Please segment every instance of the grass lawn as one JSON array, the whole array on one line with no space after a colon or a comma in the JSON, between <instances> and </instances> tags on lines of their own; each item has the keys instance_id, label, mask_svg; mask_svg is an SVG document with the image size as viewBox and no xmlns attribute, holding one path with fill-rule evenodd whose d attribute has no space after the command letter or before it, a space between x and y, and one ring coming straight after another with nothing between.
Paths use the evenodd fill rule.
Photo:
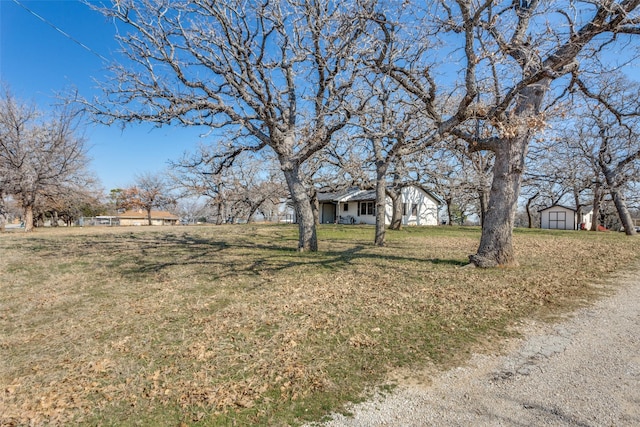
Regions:
<instances>
[{"instance_id":1,"label":"grass lawn","mask_svg":"<svg viewBox=\"0 0 640 427\"><path fill-rule=\"evenodd\" d=\"M425 368L438 369L462 363L472 351L493 351L522 317L552 318L590 300L611 288L606 282L617 270L634 268L640 256L640 238L611 233L516 230L515 239L520 268L488 270L461 268L479 243L480 229L451 227L411 228L387 234L387 247L373 247L374 228L359 226L319 226L320 252L298 254L296 225L236 225L232 226L46 229L28 235L15 232L0 234L0 425L47 424L101 425L294 425L318 419L349 401L361 399L372 386L391 387L401 381L428 381Z\"/></svg>"}]
</instances>

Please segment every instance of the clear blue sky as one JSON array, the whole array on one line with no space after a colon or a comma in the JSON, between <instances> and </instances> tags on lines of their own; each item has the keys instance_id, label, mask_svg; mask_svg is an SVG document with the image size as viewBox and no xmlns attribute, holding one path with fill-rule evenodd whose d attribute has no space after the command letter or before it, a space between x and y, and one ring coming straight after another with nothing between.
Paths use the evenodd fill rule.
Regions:
<instances>
[{"instance_id":1,"label":"clear blue sky","mask_svg":"<svg viewBox=\"0 0 640 427\"><path fill-rule=\"evenodd\" d=\"M104 80L107 74L105 70L108 63L99 57L103 56L111 60L117 58L118 46L114 38L115 29L113 23L77 0L16 0L0 0L0 80L9 86L15 95L25 101L34 101L44 110L57 101L55 94L76 87L82 96L89 99L98 94L94 80ZM166 127L157 129L149 125L134 126L121 131L119 126L107 127L88 123L86 129L90 156L92 160L90 167L100 179L106 191L132 184L136 175L146 172L159 172L167 166L167 160L178 160L184 152L193 150L200 141L199 134L202 130ZM23 8L20 3L46 20L46 23ZM622 57L626 59L633 53L618 52L616 58ZM631 68L630 77L638 79L637 68ZM56 26L74 39L70 39L50 26ZM76 43L85 44L91 51Z\"/></svg>"},{"instance_id":2,"label":"clear blue sky","mask_svg":"<svg viewBox=\"0 0 640 427\"><path fill-rule=\"evenodd\" d=\"M105 69L107 64L98 54L110 59L117 57L118 46L114 39L114 24L76 0L19 0L20 3L66 33L75 40L70 39L23 8L13 0L0 0L0 80L9 87L15 96L26 102L35 102L42 109L47 109L56 102L56 94L75 87L84 98L99 94L94 80L104 79L107 74ZM132 184L136 175L146 172L158 172L166 168L168 159L177 160L184 151L193 149L199 141L197 130L165 127L158 129L145 125L126 128L123 132L119 126L110 127L88 123L85 132L92 162L90 168L98 177L107 192L111 189ZM89 47L92 52L79 45L77 41Z\"/></svg>"}]
</instances>

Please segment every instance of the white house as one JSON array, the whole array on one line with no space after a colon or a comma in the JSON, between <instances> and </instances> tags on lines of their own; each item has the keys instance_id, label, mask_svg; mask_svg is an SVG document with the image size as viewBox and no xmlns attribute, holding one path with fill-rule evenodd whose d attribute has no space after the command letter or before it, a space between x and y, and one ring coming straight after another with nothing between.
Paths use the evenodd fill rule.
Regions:
<instances>
[{"instance_id":1,"label":"white house","mask_svg":"<svg viewBox=\"0 0 640 427\"><path fill-rule=\"evenodd\" d=\"M318 193L320 223L369 224L375 224L375 190L350 189L339 192ZM402 225L439 225L438 210L444 202L440 197L428 190L417 186L409 186L402 189L401 194L403 208ZM385 223L390 224L392 217L392 200L387 196L385 211Z\"/></svg>"},{"instance_id":2,"label":"white house","mask_svg":"<svg viewBox=\"0 0 640 427\"><path fill-rule=\"evenodd\" d=\"M560 205L553 205L539 211L541 215L540 222L541 220L540 227L543 229L556 229L565 230L590 229L593 218L593 209L586 210L579 215L575 209Z\"/></svg>"}]
</instances>

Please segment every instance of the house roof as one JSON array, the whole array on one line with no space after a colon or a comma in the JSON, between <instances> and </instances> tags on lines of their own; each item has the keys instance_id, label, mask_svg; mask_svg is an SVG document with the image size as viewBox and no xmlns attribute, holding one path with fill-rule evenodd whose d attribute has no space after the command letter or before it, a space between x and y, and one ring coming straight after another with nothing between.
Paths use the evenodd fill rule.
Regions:
<instances>
[{"instance_id":1,"label":"house roof","mask_svg":"<svg viewBox=\"0 0 640 427\"><path fill-rule=\"evenodd\" d=\"M351 197L350 197L349 201L366 201L375 200L376 196L376 191L374 190L363 190L356 194L355 194Z\"/></svg>"},{"instance_id":2,"label":"house roof","mask_svg":"<svg viewBox=\"0 0 640 427\"><path fill-rule=\"evenodd\" d=\"M123 213L118 214L117 217L123 219L147 219L147 212L143 210L128 210ZM151 220L178 220L179 217L166 211L157 211L151 210Z\"/></svg>"},{"instance_id":3,"label":"house roof","mask_svg":"<svg viewBox=\"0 0 640 427\"><path fill-rule=\"evenodd\" d=\"M356 188L349 189L337 192L319 192L317 196L319 202L337 202L360 201L366 201L375 200L376 195L374 190L363 190ZM421 186L413 186L424 192L437 202L439 205L443 205L444 201L441 197L429 190Z\"/></svg>"},{"instance_id":4,"label":"house roof","mask_svg":"<svg viewBox=\"0 0 640 427\"><path fill-rule=\"evenodd\" d=\"M351 188L345 190L334 192L318 192L317 197L319 202L345 202L351 200L355 200L352 198L366 191L356 188Z\"/></svg>"}]
</instances>

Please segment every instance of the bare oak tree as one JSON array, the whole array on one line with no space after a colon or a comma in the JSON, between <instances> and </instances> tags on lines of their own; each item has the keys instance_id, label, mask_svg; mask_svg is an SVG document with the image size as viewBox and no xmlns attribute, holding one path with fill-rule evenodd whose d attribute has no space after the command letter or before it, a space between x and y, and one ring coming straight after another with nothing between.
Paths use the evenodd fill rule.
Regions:
<instances>
[{"instance_id":1,"label":"bare oak tree","mask_svg":"<svg viewBox=\"0 0 640 427\"><path fill-rule=\"evenodd\" d=\"M104 87L107 99L88 104L102 121L145 121L162 125L177 123L187 126L203 126L213 130L223 128L235 135L228 151L228 163L243 151L259 151L269 146L276 155L286 180L299 225L299 251L317 251L317 235L301 165L330 142L336 132L345 126L351 116L350 95L359 67L359 49L364 46L365 28L370 22L365 16L371 8L366 1L344 2L321 0L300 2L289 0L254 2L235 0L220 2L205 0L119 0L101 11L121 26L118 38L128 59L128 63L114 67L116 78Z\"/></svg>"},{"instance_id":2,"label":"bare oak tree","mask_svg":"<svg viewBox=\"0 0 640 427\"><path fill-rule=\"evenodd\" d=\"M365 98L362 103L363 107L356 121L357 131L350 139L364 139L368 143L360 145L367 146L368 156L363 162L373 164L374 170L372 182L375 189L375 232L374 245L384 246L386 233L386 202L389 195L393 208L392 227L400 228L402 216L401 194L401 184L409 179L402 175L401 167L403 158L429 146L436 141L434 129L429 127L427 118L423 117L418 109L410 103L405 102L406 96L396 82L384 76L379 76L375 78L366 78L361 95Z\"/></svg>"},{"instance_id":3,"label":"bare oak tree","mask_svg":"<svg viewBox=\"0 0 640 427\"><path fill-rule=\"evenodd\" d=\"M594 176L594 166L582 154L582 149L575 139L576 129L575 116L568 111L570 107L567 105L567 112L551 121L551 129L538 136L531 144L527 164L527 171L523 174L522 196L527 198L526 208L529 220L529 226L532 227L533 208L537 211L556 204L563 204L575 207L579 217L585 207L592 205L596 185L598 181L597 172Z\"/></svg>"},{"instance_id":4,"label":"bare oak tree","mask_svg":"<svg viewBox=\"0 0 640 427\"><path fill-rule=\"evenodd\" d=\"M83 139L77 135L80 113L67 105L59 108L48 117L31 105L23 104L11 95L8 90L4 90L0 96L0 169L3 173L2 184L4 193L11 195L18 200L24 210L25 232L33 231L34 225L34 210L37 204L58 194L60 189L85 172L88 161Z\"/></svg>"},{"instance_id":5,"label":"bare oak tree","mask_svg":"<svg viewBox=\"0 0 640 427\"><path fill-rule=\"evenodd\" d=\"M394 61L378 63L378 71L394 78L420 103L444 135L449 134L466 141L470 151L488 150L496 154L487 213L484 219L480 244L476 254L469 256L472 265L484 267L517 265L512 239L512 231L529 142L545 125L546 100L553 94L560 97L582 71L581 63L588 62L592 69L604 71L600 56L615 44L627 42L640 33L640 0L570 1L553 2L540 0L518 1L501 1L428 1L418 14L416 5L395 14L387 11L378 18L380 33L380 50ZM481 121L483 132L479 135L471 130L470 122ZM454 109L446 108L449 99L459 100ZM419 23L407 16L407 10L412 16L424 18Z\"/></svg>"},{"instance_id":6,"label":"bare oak tree","mask_svg":"<svg viewBox=\"0 0 640 427\"><path fill-rule=\"evenodd\" d=\"M468 153L456 148L455 144L442 140L439 145L428 150L418 158L419 164L413 167L419 174L418 180L426 183L442 198L446 205L448 224L452 225L456 223L463 225L469 216L477 216L482 223L484 202L488 188L487 183L491 177L492 157L483 153Z\"/></svg>"},{"instance_id":7,"label":"bare oak tree","mask_svg":"<svg viewBox=\"0 0 640 427\"><path fill-rule=\"evenodd\" d=\"M49 191L36 207L35 212L35 217L49 218L52 226L57 226L59 221L63 221L69 227L82 216L92 217L103 213L104 207L102 200L104 192L97 179L92 174L85 171L85 173L78 173L74 174Z\"/></svg>"},{"instance_id":8,"label":"bare oak tree","mask_svg":"<svg viewBox=\"0 0 640 427\"><path fill-rule=\"evenodd\" d=\"M227 217L227 196L229 187L231 168L219 168L215 162L216 156L214 148L201 144L194 152L187 152L178 160L170 162L170 177L178 193L178 198L184 200L204 199L205 204L214 210L217 225L222 224ZM239 162L235 160L236 168Z\"/></svg>"},{"instance_id":9,"label":"bare oak tree","mask_svg":"<svg viewBox=\"0 0 640 427\"><path fill-rule=\"evenodd\" d=\"M216 161L220 157L216 153L216 148L202 145L194 153L186 153L180 160L171 162L171 170L170 174L175 187L181 199L202 198L215 210L216 223L220 224L229 219L244 219L248 222L252 221L256 213L260 211L273 211L281 201L287 198L286 185L279 174L274 161L258 154L252 153L242 153L235 159L233 164L224 168L220 168Z\"/></svg>"},{"instance_id":10,"label":"bare oak tree","mask_svg":"<svg viewBox=\"0 0 640 427\"><path fill-rule=\"evenodd\" d=\"M135 183L130 187L123 189L121 193L121 206L128 209L139 209L144 210L147 214L148 225L152 225L152 210L155 208L163 209L173 205L175 201L171 195L169 186L166 177L162 172L156 173L146 172L135 177Z\"/></svg>"},{"instance_id":11,"label":"bare oak tree","mask_svg":"<svg viewBox=\"0 0 640 427\"><path fill-rule=\"evenodd\" d=\"M595 84L589 89L582 85L582 99L585 107L578 110L574 128L565 134L565 138L577 147L576 154L591 164L594 172L593 181L598 183L598 193L604 190L610 194L620 221L627 235L637 234L625 198L625 185L640 174L640 107L637 100L640 95L640 84L632 82L620 76L611 75L600 79L600 89L595 89Z\"/></svg>"}]
</instances>

